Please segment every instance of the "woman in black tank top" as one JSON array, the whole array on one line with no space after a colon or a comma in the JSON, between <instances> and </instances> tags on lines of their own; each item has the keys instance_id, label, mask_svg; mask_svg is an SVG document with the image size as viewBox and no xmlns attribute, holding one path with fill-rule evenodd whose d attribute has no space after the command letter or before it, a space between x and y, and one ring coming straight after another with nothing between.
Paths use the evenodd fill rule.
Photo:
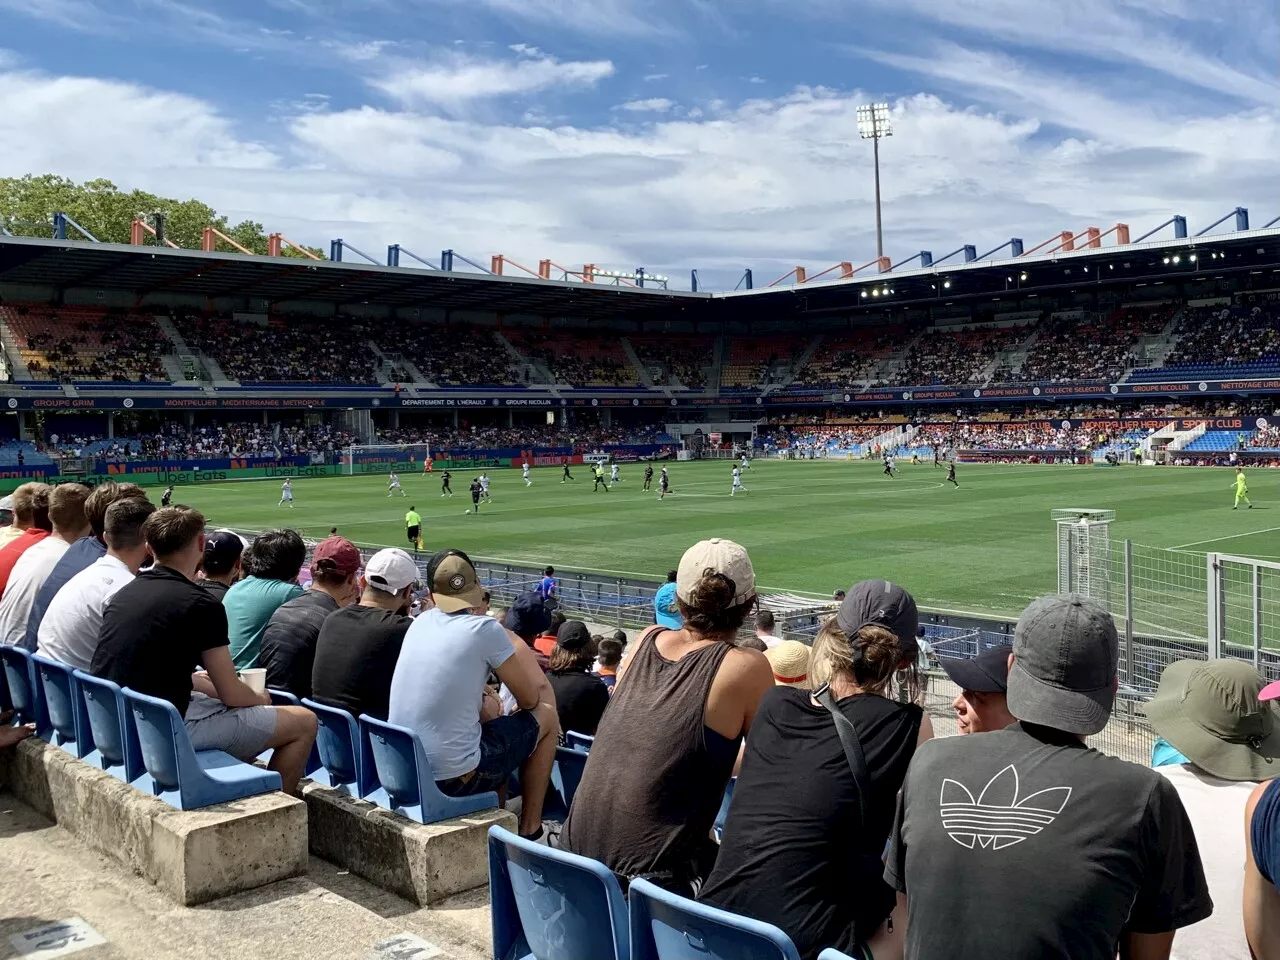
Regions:
<instances>
[{"instance_id":1,"label":"woman in black tank top","mask_svg":"<svg viewBox=\"0 0 1280 960\"><path fill-rule=\"evenodd\" d=\"M740 743L761 696L772 686L772 673L763 654L734 648L733 638L755 605L754 576L745 550L730 541L706 541L690 549L682 559L677 580L677 598L686 626L677 632L655 627L644 633L619 674L612 700L601 721L560 842L565 849L601 861L624 879L644 876L689 895L710 870L716 851L709 834L738 754ZM721 673L725 678L712 699L712 689ZM708 724L712 716L720 730Z\"/></svg>"},{"instance_id":2,"label":"woman in black tank top","mask_svg":"<svg viewBox=\"0 0 1280 960\"><path fill-rule=\"evenodd\" d=\"M810 675L816 684L829 684L828 691L818 692L778 686L763 698L748 738L716 865L698 899L778 926L791 937L803 960L814 960L822 950L832 946L856 957L876 934L896 904L894 891L882 880L882 854L892 826L897 795L917 745L933 733L919 705L898 703L886 695L899 669L911 674L915 656L893 630L905 630L914 641L915 624L892 618L887 626L877 621L878 607L858 614L854 633L846 633L833 618L823 626L813 647ZM852 752L845 749L831 709L839 710L857 742ZM908 620L916 619L912 600Z\"/></svg>"}]
</instances>

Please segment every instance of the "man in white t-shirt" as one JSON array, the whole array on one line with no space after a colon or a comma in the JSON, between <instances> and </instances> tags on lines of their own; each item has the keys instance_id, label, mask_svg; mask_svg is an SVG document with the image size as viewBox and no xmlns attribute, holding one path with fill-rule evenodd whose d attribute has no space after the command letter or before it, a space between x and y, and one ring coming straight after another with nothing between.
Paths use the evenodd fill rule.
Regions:
<instances>
[{"instance_id":1,"label":"man in white t-shirt","mask_svg":"<svg viewBox=\"0 0 1280 960\"><path fill-rule=\"evenodd\" d=\"M15 564L0 600L0 644L25 646L27 623L38 592L63 555L77 539L91 534L91 527L85 511L85 502L92 490L82 484L62 484L50 491L48 515L53 529L51 534L25 551Z\"/></svg>"},{"instance_id":2,"label":"man in white t-shirt","mask_svg":"<svg viewBox=\"0 0 1280 960\"><path fill-rule=\"evenodd\" d=\"M104 612L117 591L132 580L149 557L149 551L142 530L144 522L156 509L155 505L143 498L129 498L110 504L105 515L104 536L108 549L105 555L74 576L57 592L46 611L38 632L37 654L88 671L96 648Z\"/></svg>"},{"instance_id":3,"label":"man in white t-shirt","mask_svg":"<svg viewBox=\"0 0 1280 960\"><path fill-rule=\"evenodd\" d=\"M1257 783L1275 776L1280 765L1280 717L1271 704L1258 701L1265 682L1250 662L1231 659L1203 661L1185 660L1172 663L1162 673L1156 697L1142 707L1159 739L1153 752L1153 766L1173 785L1186 810L1195 833L1215 910L1211 916L1177 932L1170 955L1173 960L1250 960L1240 905L1244 894L1245 835L1241 829L1248 800Z\"/></svg>"},{"instance_id":4,"label":"man in white t-shirt","mask_svg":"<svg viewBox=\"0 0 1280 960\"><path fill-rule=\"evenodd\" d=\"M765 644L766 649L771 649L782 642L782 638L775 636L774 631L776 627L774 614L766 608L762 608L757 613L755 619L755 636Z\"/></svg>"}]
</instances>

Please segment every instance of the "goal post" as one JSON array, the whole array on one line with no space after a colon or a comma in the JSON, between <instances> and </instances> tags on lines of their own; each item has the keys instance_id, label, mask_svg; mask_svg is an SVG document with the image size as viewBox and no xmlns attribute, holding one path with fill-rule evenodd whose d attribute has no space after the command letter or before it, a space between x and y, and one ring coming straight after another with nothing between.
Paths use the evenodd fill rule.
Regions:
<instances>
[{"instance_id":1,"label":"goal post","mask_svg":"<svg viewBox=\"0 0 1280 960\"><path fill-rule=\"evenodd\" d=\"M357 444L346 447L343 454L343 472L348 475L389 473L395 471L407 472L421 469L424 462L432 456L430 443L403 443L399 444Z\"/></svg>"},{"instance_id":2,"label":"goal post","mask_svg":"<svg viewBox=\"0 0 1280 960\"><path fill-rule=\"evenodd\" d=\"M1077 593L1098 601L1110 609L1112 579L1111 562L1110 527L1115 518L1115 512L1111 510L1084 508L1060 508L1052 511L1052 518L1056 524L1058 535L1058 594Z\"/></svg>"}]
</instances>

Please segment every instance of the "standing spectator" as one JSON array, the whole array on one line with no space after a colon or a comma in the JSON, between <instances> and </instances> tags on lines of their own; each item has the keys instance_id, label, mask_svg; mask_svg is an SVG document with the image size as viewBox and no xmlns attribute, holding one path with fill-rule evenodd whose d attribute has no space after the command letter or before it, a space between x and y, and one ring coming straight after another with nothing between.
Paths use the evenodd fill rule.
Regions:
<instances>
[{"instance_id":1,"label":"standing spectator","mask_svg":"<svg viewBox=\"0 0 1280 960\"><path fill-rule=\"evenodd\" d=\"M49 516L49 498L52 488L45 484L33 482L21 485L13 494L14 512L14 522L10 527L0 530L0 536L13 531L0 547L0 595L2 595L15 564L25 551L49 536L52 528Z\"/></svg>"},{"instance_id":2,"label":"standing spectator","mask_svg":"<svg viewBox=\"0 0 1280 960\"><path fill-rule=\"evenodd\" d=\"M547 566L544 570L544 574L537 588L537 592L547 607L553 609L559 605L557 592L558 586L555 576L554 566Z\"/></svg>"},{"instance_id":3,"label":"standing spectator","mask_svg":"<svg viewBox=\"0 0 1280 960\"><path fill-rule=\"evenodd\" d=\"M910 665L918 612L913 598L902 588L879 580L856 584L838 613L823 625L812 648L813 675L822 685L814 692L781 686L762 697L745 749L715 868L698 899L778 926L790 936L804 960L812 960L830 945L852 955L883 955L902 932L885 923L896 903L895 891L883 880L882 854L892 826L896 798L917 745L932 737L932 727L920 706L891 699L894 676ZM769 651L782 653L795 640Z\"/></svg>"},{"instance_id":4,"label":"standing spectator","mask_svg":"<svg viewBox=\"0 0 1280 960\"><path fill-rule=\"evenodd\" d=\"M1243 908L1245 930L1249 945L1257 960L1280 960L1280 779L1274 779L1255 788L1250 797L1246 811L1245 827L1246 857Z\"/></svg>"},{"instance_id":5,"label":"standing spectator","mask_svg":"<svg viewBox=\"0 0 1280 960\"><path fill-rule=\"evenodd\" d=\"M49 496L49 511L52 533L25 551L14 564L0 603L0 643L26 646L27 641L27 625L37 593L59 560L69 549L71 544L88 533L89 528L84 508L90 490L87 486L72 483L56 486Z\"/></svg>"},{"instance_id":6,"label":"standing spectator","mask_svg":"<svg viewBox=\"0 0 1280 960\"><path fill-rule=\"evenodd\" d=\"M601 717L609 703L609 691L602 679L591 672L599 648L583 622L574 620L565 622L559 629L557 644L550 658L549 681L554 692L561 733L571 731L594 736Z\"/></svg>"},{"instance_id":7,"label":"standing spectator","mask_svg":"<svg viewBox=\"0 0 1280 960\"><path fill-rule=\"evenodd\" d=\"M357 577L362 561L359 551L349 540L332 535L315 547L310 567L311 587L300 596L286 602L273 613L263 633L259 663L267 672L267 685L272 688L287 690L299 698L312 696L312 677L318 637L326 617L360 598L360 589Z\"/></svg>"},{"instance_id":8,"label":"standing spectator","mask_svg":"<svg viewBox=\"0 0 1280 960\"><path fill-rule=\"evenodd\" d=\"M1155 768L1172 784L1189 815L1204 862L1210 892L1218 909L1209 917L1178 932L1171 956L1177 960L1213 959L1250 960L1240 912L1228 906L1242 902L1245 880L1240 868L1246 857L1246 844L1238 829L1255 786L1280 770L1280 718L1270 704L1258 701L1264 682L1253 665L1233 658L1207 661L1185 660L1172 663L1163 671L1155 697L1140 708L1148 717L1153 731L1181 755L1182 762L1162 763Z\"/></svg>"},{"instance_id":9,"label":"standing spectator","mask_svg":"<svg viewBox=\"0 0 1280 960\"><path fill-rule=\"evenodd\" d=\"M675 582L678 607L684 626L674 631L657 626L645 632L621 669L612 702L601 723L560 841L570 851L599 860L621 876L658 875L673 889L692 894L709 872L716 852L709 835L745 736L751 727L760 699L773 685L772 673L763 654L735 647L734 638L756 605L755 575L746 550L730 540L714 539L695 544L682 557Z\"/></svg>"},{"instance_id":10,"label":"standing spectator","mask_svg":"<svg viewBox=\"0 0 1280 960\"><path fill-rule=\"evenodd\" d=\"M437 553L428 564L428 583L434 606L415 619L405 639L392 682L389 721L420 733L438 786L448 796L466 796L497 790L502 801L510 775L518 768L522 793L519 834L534 840L543 837L542 810L549 783L559 729L552 689L525 642L492 619L476 612L483 602L483 588L469 559L458 550ZM491 671L513 694L519 710L503 716L497 699L488 694L486 686Z\"/></svg>"},{"instance_id":11,"label":"standing spectator","mask_svg":"<svg viewBox=\"0 0 1280 960\"><path fill-rule=\"evenodd\" d=\"M241 670L257 666L263 632L270 618L283 603L302 595L303 591L296 580L306 555L306 547L300 535L295 530L281 529L265 532L256 538L244 557L245 578L232 586L222 600L227 613L232 658L237 669Z\"/></svg>"},{"instance_id":12,"label":"standing spectator","mask_svg":"<svg viewBox=\"0 0 1280 960\"><path fill-rule=\"evenodd\" d=\"M418 582L418 570L411 557L398 547L375 552L366 565L360 602L331 613L322 625L316 642L311 680L312 696L317 702L346 710L355 716L366 713L378 719L386 719L393 677L406 633L412 621L408 614Z\"/></svg>"},{"instance_id":13,"label":"standing spectator","mask_svg":"<svg viewBox=\"0 0 1280 960\"><path fill-rule=\"evenodd\" d=\"M677 582L678 573L675 569L668 572L666 581L657 591L654 599L655 623L669 630L679 630L683 628L684 623L680 613L677 595Z\"/></svg>"},{"instance_id":14,"label":"standing spectator","mask_svg":"<svg viewBox=\"0 0 1280 960\"><path fill-rule=\"evenodd\" d=\"M257 694L238 678L228 647L227 615L222 605L193 580L204 555L204 516L189 507L177 506L156 510L143 525L143 532L156 562L119 590L107 607L89 672L139 692L171 701L183 718L195 750L219 749L250 762L267 748L274 749L269 766L281 775L284 792L294 791L311 751L317 728L316 715L302 707L271 707L269 694ZM205 674L191 673L196 664L204 666Z\"/></svg>"},{"instance_id":15,"label":"standing spectator","mask_svg":"<svg viewBox=\"0 0 1280 960\"><path fill-rule=\"evenodd\" d=\"M221 602L231 587L241 579L243 554L246 545L244 539L230 530L218 530L208 535L198 583Z\"/></svg>"},{"instance_id":16,"label":"standing spectator","mask_svg":"<svg viewBox=\"0 0 1280 960\"><path fill-rule=\"evenodd\" d=\"M141 487L132 483L121 484L108 480L95 486L85 502L85 515L90 527L90 533L74 542L57 562L37 594L28 620L26 642L27 649L36 649L39 626L53 598L70 579L103 557L107 551L104 534L106 513L110 505L120 499L128 498L145 500L146 496Z\"/></svg>"},{"instance_id":17,"label":"standing spectator","mask_svg":"<svg viewBox=\"0 0 1280 960\"><path fill-rule=\"evenodd\" d=\"M765 645L766 649L771 649L781 643L782 639L774 634L776 628L774 614L768 609L762 607L757 613L755 619L755 635Z\"/></svg>"},{"instance_id":18,"label":"standing spectator","mask_svg":"<svg viewBox=\"0 0 1280 960\"><path fill-rule=\"evenodd\" d=\"M1083 742L1107 726L1117 687L1118 639L1110 614L1091 599L1070 595L1042 597L1028 606L1017 623L1008 682L1008 706L1020 724L987 734L930 741L917 752L901 794L884 878L907 898L906 954L916 960L986 960L992 956L1113 960L1117 953L1134 958L1167 958L1176 930L1206 918L1213 910L1191 823L1171 783L1155 771L1098 753Z\"/></svg>"},{"instance_id":19,"label":"standing spectator","mask_svg":"<svg viewBox=\"0 0 1280 960\"><path fill-rule=\"evenodd\" d=\"M74 575L54 597L40 623L37 653L82 670L89 670L96 649L106 607L115 594L135 577L150 555L143 533L144 523L157 508L145 498L125 497L111 504L104 519L107 553L88 567Z\"/></svg>"},{"instance_id":20,"label":"standing spectator","mask_svg":"<svg viewBox=\"0 0 1280 960\"><path fill-rule=\"evenodd\" d=\"M1003 729L1016 721L1007 707L1007 682L1010 646L1001 645L987 649L973 659L939 657L938 661L949 678L961 690L951 705L956 712L958 731L962 735Z\"/></svg>"},{"instance_id":21,"label":"standing spectator","mask_svg":"<svg viewBox=\"0 0 1280 960\"><path fill-rule=\"evenodd\" d=\"M597 660L597 673L611 695L614 691L616 686L617 673L622 661L624 647L620 642L612 638L606 638L600 642Z\"/></svg>"}]
</instances>

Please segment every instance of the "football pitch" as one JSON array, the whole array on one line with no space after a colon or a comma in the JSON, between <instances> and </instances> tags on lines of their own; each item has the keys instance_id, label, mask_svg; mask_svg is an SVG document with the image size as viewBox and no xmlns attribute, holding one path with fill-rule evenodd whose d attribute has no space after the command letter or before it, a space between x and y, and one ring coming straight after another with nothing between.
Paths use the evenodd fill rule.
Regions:
<instances>
[{"instance_id":1,"label":"football pitch","mask_svg":"<svg viewBox=\"0 0 1280 960\"><path fill-rule=\"evenodd\" d=\"M1030 599L1056 589L1057 533L1049 511L1060 506L1115 509L1112 540L1177 550L1186 556L1188 570L1202 569L1206 550L1280 560L1280 476L1258 469L1248 475L1255 509L1233 511L1229 469L960 464L958 489L945 482L945 469L902 462L898 478L882 477L879 463L836 461L790 462L758 460L743 474L748 493L730 497L730 460L670 464L673 494L660 503L655 492L642 492L643 464L622 465L623 481L595 493L587 466L573 468L576 481L561 483L561 468L537 468L527 489L517 469L491 470L493 503L468 516L470 471L453 472L454 498L441 498L439 475L401 475L407 497L388 498L385 475L295 479L295 507L279 506L279 481L246 481L179 487L174 498L202 510L212 525L253 531L291 525L309 538L324 538L332 527L362 546L405 546L404 515L411 504L422 516L425 548L459 547L473 556L575 570L661 579L693 541L714 536L736 539L750 550L761 588L823 596L863 578L880 577L903 583L922 605L936 610L1015 616Z\"/></svg>"}]
</instances>

